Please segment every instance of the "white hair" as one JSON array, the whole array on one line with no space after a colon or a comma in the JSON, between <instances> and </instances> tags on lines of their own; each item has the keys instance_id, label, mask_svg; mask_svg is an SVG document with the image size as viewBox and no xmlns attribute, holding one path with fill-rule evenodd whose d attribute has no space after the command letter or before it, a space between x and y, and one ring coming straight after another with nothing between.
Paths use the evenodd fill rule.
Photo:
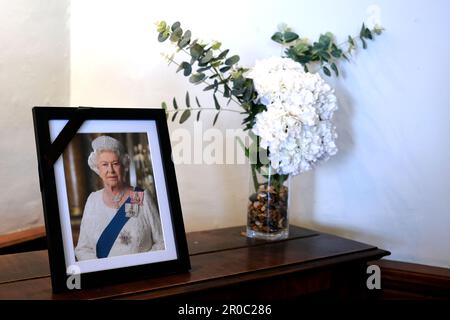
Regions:
<instances>
[{"instance_id":1,"label":"white hair","mask_svg":"<svg viewBox=\"0 0 450 320\"><path fill-rule=\"evenodd\" d=\"M121 163L126 172L129 168L130 158L125 152L123 145L118 140L113 138L109 136L100 136L92 141L92 146L93 150L90 154L88 158L88 165L95 173L99 175L98 162L98 157L102 152L107 151L115 152L118 156Z\"/></svg>"}]
</instances>

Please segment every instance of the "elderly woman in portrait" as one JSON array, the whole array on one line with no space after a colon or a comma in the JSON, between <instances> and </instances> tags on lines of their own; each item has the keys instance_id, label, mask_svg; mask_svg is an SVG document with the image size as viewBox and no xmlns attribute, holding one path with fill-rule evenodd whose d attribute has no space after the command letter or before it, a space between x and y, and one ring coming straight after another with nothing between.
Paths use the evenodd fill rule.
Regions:
<instances>
[{"instance_id":1,"label":"elderly woman in portrait","mask_svg":"<svg viewBox=\"0 0 450 320\"><path fill-rule=\"evenodd\" d=\"M103 183L103 188L90 194L86 202L80 228L80 235L75 250L75 254L78 261L124 255L164 249L164 245L161 224L158 210L148 191L130 187L125 180L125 174L129 167L129 156L125 154L123 145L117 140L108 136L101 136L92 141L93 150L88 159L88 163L91 169L98 174Z\"/></svg>"}]
</instances>

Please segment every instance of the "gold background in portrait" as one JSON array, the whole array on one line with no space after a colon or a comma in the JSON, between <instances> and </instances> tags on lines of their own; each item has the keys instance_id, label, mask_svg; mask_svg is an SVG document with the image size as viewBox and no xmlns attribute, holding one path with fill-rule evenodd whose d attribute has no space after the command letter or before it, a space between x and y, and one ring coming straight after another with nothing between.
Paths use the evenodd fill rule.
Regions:
<instances>
[{"instance_id":1,"label":"gold background in portrait","mask_svg":"<svg viewBox=\"0 0 450 320\"><path fill-rule=\"evenodd\" d=\"M126 181L132 186L147 189L157 204L153 176L153 171L147 133L78 133L72 140L63 153L63 161L70 217L74 243L76 247L80 225L85 203L90 193L103 188L102 180L95 172L91 170L88 164L88 158L92 150L91 142L99 136L106 135L115 138L121 142L130 158L130 165L129 170L126 174Z\"/></svg>"}]
</instances>

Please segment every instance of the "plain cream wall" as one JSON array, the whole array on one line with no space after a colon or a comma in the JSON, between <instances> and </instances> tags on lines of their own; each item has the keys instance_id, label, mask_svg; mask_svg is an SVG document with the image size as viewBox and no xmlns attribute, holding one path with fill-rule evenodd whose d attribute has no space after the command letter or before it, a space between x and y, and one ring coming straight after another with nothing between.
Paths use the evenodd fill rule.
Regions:
<instances>
[{"instance_id":1,"label":"plain cream wall","mask_svg":"<svg viewBox=\"0 0 450 320\"><path fill-rule=\"evenodd\" d=\"M381 9L381 18L387 32L370 44L368 50L357 54L350 63L341 63L342 77L329 80L335 87L341 105L336 117L339 135L339 154L313 171L296 177L293 182L292 223L333 233L373 244L391 251L393 259L450 267L450 214L449 134L450 94L447 89L450 49L445 39L449 38L450 28L447 16L450 6L445 0L423 1L398 0L373 2L365 0L277 1L229 1L223 6L212 5L210 1L173 1L164 4L146 1L84 1L72 1L71 76L71 105L159 107L162 100L170 101L174 95L182 102L186 90L198 95L203 104L211 102L210 96L193 87L160 57L160 52L168 52L168 47L157 42L153 23L159 20L178 21L200 39L221 41L224 47L240 55L242 65L252 66L256 59L280 54L280 48L269 39L280 22L285 22L302 35L315 40L321 32L332 31L340 41L345 41L347 35L357 33L370 5L377 4ZM247 170L245 166L178 165L177 173L186 227L188 231L244 224L247 187ZM217 128L239 128L239 115L222 113ZM194 121L190 120L182 126L192 131ZM211 120L202 124L207 128Z\"/></svg>"},{"instance_id":2,"label":"plain cream wall","mask_svg":"<svg viewBox=\"0 0 450 320\"><path fill-rule=\"evenodd\" d=\"M34 225L43 223L42 207L38 180L36 151L31 110L34 105L69 105L70 75L69 49L70 41L68 18L69 0L50 0L46 1L22 0L0 0L0 148L2 155L0 159L0 176L3 186L0 196L0 234Z\"/></svg>"}]
</instances>

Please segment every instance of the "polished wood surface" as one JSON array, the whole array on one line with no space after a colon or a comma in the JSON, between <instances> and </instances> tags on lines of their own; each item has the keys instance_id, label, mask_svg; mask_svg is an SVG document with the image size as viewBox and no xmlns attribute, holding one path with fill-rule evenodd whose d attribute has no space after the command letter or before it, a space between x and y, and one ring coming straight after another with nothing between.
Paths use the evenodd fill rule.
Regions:
<instances>
[{"instance_id":1,"label":"polished wood surface","mask_svg":"<svg viewBox=\"0 0 450 320\"><path fill-rule=\"evenodd\" d=\"M366 262L379 259L390 253L372 246L335 236L297 227L291 227L292 232L289 239L275 242L255 241L242 236L243 226L209 231L194 232L187 235L192 267L191 272L168 275L94 289L80 290L62 294L52 294L46 251L0 256L0 299L102 299L109 298L146 299L179 297L231 299L247 294L245 291L257 289L260 298L272 299L292 298L306 294L325 292L328 294L349 296L353 293L359 294L363 291Z\"/></svg>"},{"instance_id":2,"label":"polished wood surface","mask_svg":"<svg viewBox=\"0 0 450 320\"><path fill-rule=\"evenodd\" d=\"M33 227L22 230L17 231L1 235L0 236L0 248L4 248L16 245L25 242L33 240L45 236L45 226L36 226L38 227Z\"/></svg>"}]
</instances>

